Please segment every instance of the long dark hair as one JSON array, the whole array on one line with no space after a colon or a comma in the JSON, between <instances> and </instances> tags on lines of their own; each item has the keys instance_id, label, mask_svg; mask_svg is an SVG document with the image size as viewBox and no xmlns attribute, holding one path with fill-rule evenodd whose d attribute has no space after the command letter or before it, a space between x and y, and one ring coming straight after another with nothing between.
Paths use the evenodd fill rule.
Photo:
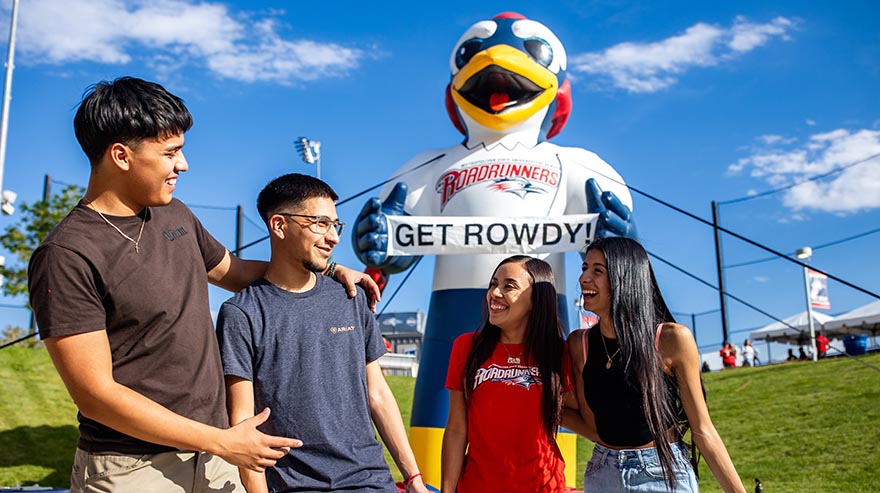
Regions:
<instances>
[{"instance_id":1,"label":"long dark hair","mask_svg":"<svg viewBox=\"0 0 880 493\"><path fill-rule=\"evenodd\" d=\"M550 441L555 441L556 432L561 421L562 403L562 360L564 348L563 329L557 313L557 293L552 269L547 262L524 255L516 255L503 260L495 270L508 263L519 263L531 277L531 299L532 307L528 317L523 354L526 364L537 366L542 380L542 405L543 427ZM484 362L490 358L500 340L501 329L489 322L486 302L484 299L484 318L479 329L474 335L473 344L464 367L465 389L466 400L474 386L476 373Z\"/></svg>"},{"instance_id":2,"label":"long dark hair","mask_svg":"<svg viewBox=\"0 0 880 493\"><path fill-rule=\"evenodd\" d=\"M596 250L604 253L611 292L611 316L614 331L619 343L626 379L639 383L646 420L656 448L667 484L671 491L675 486L673 455L667 433L672 427L677 438L681 438L687 425L686 418L682 422L676 410L678 396L670 395L665 382L661 356L655 344L656 331L659 324L675 321L661 294L646 251L638 242L629 238L610 237L597 240L588 246L587 251Z\"/></svg>"}]
</instances>

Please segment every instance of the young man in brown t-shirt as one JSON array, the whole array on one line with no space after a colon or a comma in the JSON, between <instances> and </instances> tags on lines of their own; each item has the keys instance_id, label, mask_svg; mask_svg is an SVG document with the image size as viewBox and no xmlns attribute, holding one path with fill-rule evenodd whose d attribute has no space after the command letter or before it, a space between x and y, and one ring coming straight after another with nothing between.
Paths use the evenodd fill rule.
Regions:
<instances>
[{"instance_id":1,"label":"young man in brown t-shirt","mask_svg":"<svg viewBox=\"0 0 880 493\"><path fill-rule=\"evenodd\" d=\"M210 314L206 281L235 292L264 275L267 263L235 258L205 230L184 204L172 198L179 174L189 169L182 151L185 132L192 126L192 118L182 101L157 84L129 77L95 85L82 101L74 119L75 134L92 165L86 195L34 253L29 266L29 290L40 333L60 375L79 410L80 433L71 480L72 493L98 488L102 491L242 491L235 465L261 472L302 442L296 439L265 435L256 428L268 418L269 409L230 428L225 409L225 393L218 349ZM360 281L377 300L378 291L366 275L342 268L335 269L353 297L355 283Z\"/></svg>"}]
</instances>

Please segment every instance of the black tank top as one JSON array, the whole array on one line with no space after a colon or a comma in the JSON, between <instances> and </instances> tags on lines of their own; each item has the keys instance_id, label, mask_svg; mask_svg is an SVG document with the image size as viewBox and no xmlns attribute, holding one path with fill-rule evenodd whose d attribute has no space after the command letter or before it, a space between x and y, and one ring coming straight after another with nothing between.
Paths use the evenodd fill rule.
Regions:
<instances>
[{"instance_id":1,"label":"black tank top","mask_svg":"<svg viewBox=\"0 0 880 493\"><path fill-rule=\"evenodd\" d=\"M653 441L653 437L650 433L642 404L641 387L634 379L627 380L624 374L622 362L619 353L615 355L619 347L617 339L604 338L598 326L586 332L589 344L587 358L582 372L585 399L594 415L599 437L607 445L622 448L633 448L645 445ZM668 398L673 399L677 416L683 416L677 383L673 376L663 373L668 393ZM609 355L614 355L610 368L606 368ZM607 355L603 342L603 338L607 349Z\"/></svg>"}]
</instances>

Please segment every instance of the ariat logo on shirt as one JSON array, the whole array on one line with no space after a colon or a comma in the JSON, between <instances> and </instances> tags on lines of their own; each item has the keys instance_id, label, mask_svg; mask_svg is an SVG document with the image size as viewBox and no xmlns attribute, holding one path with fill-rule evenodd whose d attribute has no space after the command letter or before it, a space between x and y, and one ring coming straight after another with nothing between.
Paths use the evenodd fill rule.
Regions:
<instances>
[{"instance_id":1,"label":"ariat logo on shirt","mask_svg":"<svg viewBox=\"0 0 880 493\"><path fill-rule=\"evenodd\" d=\"M173 241L189 233L183 227L179 227L173 230L169 229L163 230L163 235L167 241Z\"/></svg>"},{"instance_id":2,"label":"ariat logo on shirt","mask_svg":"<svg viewBox=\"0 0 880 493\"><path fill-rule=\"evenodd\" d=\"M332 334L354 331L356 327L352 326L346 326L344 327L330 327L329 331Z\"/></svg>"},{"instance_id":3,"label":"ariat logo on shirt","mask_svg":"<svg viewBox=\"0 0 880 493\"><path fill-rule=\"evenodd\" d=\"M510 366L502 366L497 364L493 364L486 368L480 368L475 375L474 390L480 385L487 382L497 382L506 384L520 386L528 390L533 385L539 385L542 383L538 367Z\"/></svg>"}]
</instances>

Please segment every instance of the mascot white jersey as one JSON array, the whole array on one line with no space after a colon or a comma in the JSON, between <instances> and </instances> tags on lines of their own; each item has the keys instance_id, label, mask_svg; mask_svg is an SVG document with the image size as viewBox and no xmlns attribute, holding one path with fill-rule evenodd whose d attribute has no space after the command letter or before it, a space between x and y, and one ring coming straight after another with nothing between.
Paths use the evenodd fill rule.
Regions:
<instances>
[{"instance_id":1,"label":"mascot white jersey","mask_svg":"<svg viewBox=\"0 0 880 493\"><path fill-rule=\"evenodd\" d=\"M506 13L471 26L456 45L450 60L452 79L447 91L447 108L454 124L466 137L462 144L421 154L402 166L393 176L399 176L382 191L380 198L370 200L360 213L353 235L354 250L367 266L387 274L400 272L411 266L416 257L388 256L388 216L554 217L598 212L597 234L633 235L631 195L617 172L595 154L581 148L558 146L545 141L562 130L571 108L570 85L565 79L566 55L562 44L546 26L517 14ZM452 343L459 334L476 330L483 318L482 308L488 283L496 265L510 254L437 255L431 297L412 412L411 441L427 484L439 485L442 436L448 412L448 394L444 386ZM563 254L541 255L553 268L560 297L560 317L566 322L564 289L567 284ZM568 486L574 486L574 436L560 433L559 445L566 457Z\"/></svg>"}]
</instances>

